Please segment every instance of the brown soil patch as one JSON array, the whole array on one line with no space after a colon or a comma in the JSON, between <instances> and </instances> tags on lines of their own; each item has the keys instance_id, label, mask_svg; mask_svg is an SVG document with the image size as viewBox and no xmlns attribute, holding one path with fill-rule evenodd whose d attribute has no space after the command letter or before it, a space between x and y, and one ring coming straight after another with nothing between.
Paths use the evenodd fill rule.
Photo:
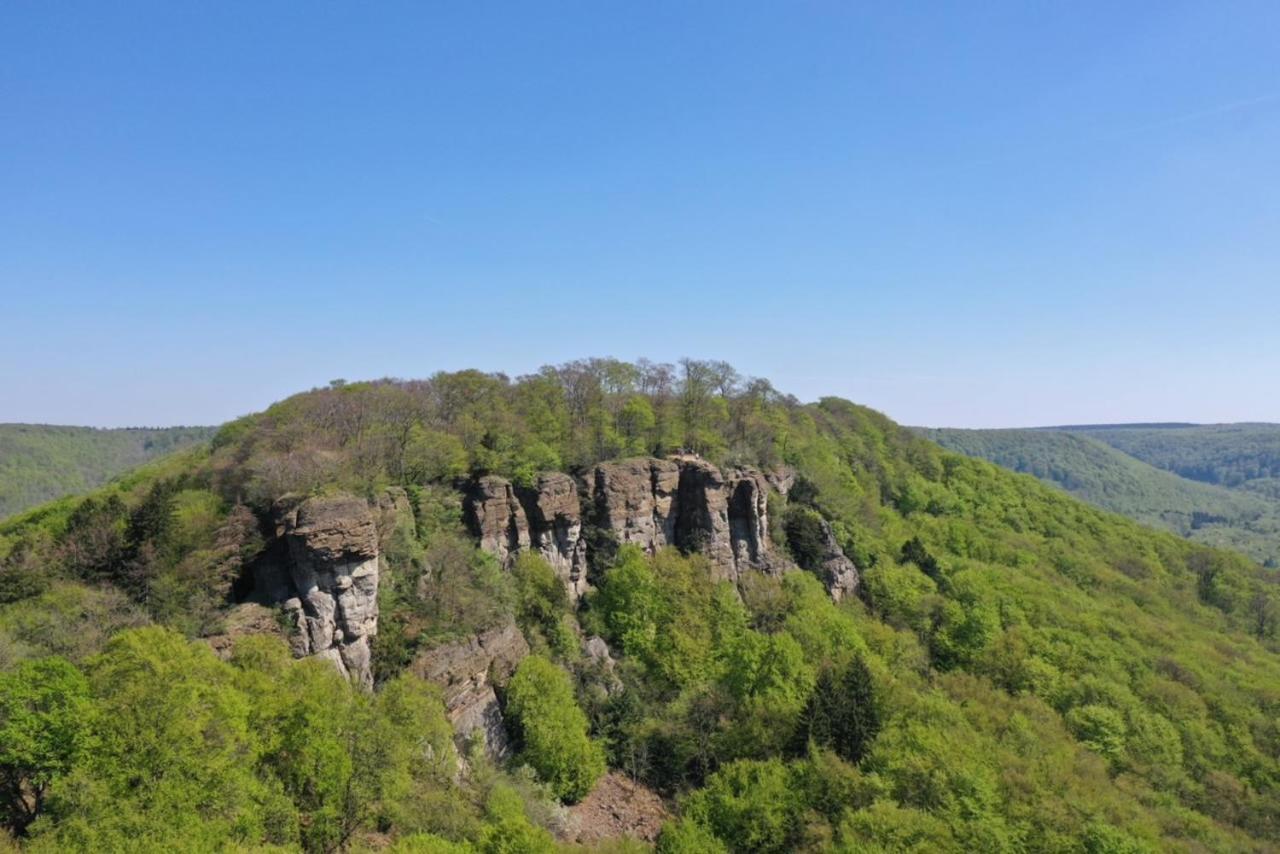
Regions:
<instances>
[{"instance_id":1,"label":"brown soil patch","mask_svg":"<svg viewBox=\"0 0 1280 854\"><path fill-rule=\"evenodd\" d=\"M586 799L570 808L564 831L565 841L589 843L622 837L629 837L650 842L655 840L669 813L661 798L652 790L618 772L610 772L601 779Z\"/></svg>"}]
</instances>

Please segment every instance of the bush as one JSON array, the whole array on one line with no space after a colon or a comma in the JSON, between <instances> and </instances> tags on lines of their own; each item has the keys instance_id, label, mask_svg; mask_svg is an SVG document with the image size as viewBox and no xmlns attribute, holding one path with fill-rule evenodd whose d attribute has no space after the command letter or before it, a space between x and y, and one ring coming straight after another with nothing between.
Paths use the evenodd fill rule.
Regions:
<instances>
[{"instance_id":1,"label":"bush","mask_svg":"<svg viewBox=\"0 0 1280 854\"><path fill-rule=\"evenodd\" d=\"M556 795L566 802L575 802L587 794L606 768L603 749L588 737L588 723L585 715L577 705L569 676L550 661L538 655L530 655L521 662L507 690L507 710L521 747L520 759L534 769L552 788Z\"/></svg>"}]
</instances>

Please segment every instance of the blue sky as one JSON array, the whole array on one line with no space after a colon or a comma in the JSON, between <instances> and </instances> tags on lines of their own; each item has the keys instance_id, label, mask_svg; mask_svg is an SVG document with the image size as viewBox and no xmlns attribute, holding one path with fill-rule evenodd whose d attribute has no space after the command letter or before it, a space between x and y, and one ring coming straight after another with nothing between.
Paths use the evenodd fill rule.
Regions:
<instances>
[{"instance_id":1,"label":"blue sky","mask_svg":"<svg viewBox=\"0 0 1280 854\"><path fill-rule=\"evenodd\" d=\"M583 355L722 358L805 399L837 393L917 425L992 426L1144 420L1280 420L1280 4L1268 3L376 3L6 3L0 13L0 420L117 425L220 422L333 378L414 377L467 366L518 374Z\"/></svg>"}]
</instances>

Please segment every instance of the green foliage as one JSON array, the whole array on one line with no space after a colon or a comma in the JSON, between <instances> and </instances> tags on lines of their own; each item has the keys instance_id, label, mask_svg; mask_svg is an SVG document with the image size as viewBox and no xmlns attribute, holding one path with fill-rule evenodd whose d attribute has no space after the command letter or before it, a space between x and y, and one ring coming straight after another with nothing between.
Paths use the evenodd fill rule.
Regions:
<instances>
[{"instance_id":1,"label":"green foliage","mask_svg":"<svg viewBox=\"0 0 1280 854\"><path fill-rule=\"evenodd\" d=\"M549 650L557 656L568 657L576 653L578 644L577 636L569 622L571 620L568 596L564 585L551 566L538 554L528 551L519 555L511 569L517 604L517 621L527 637L535 638L535 647Z\"/></svg>"},{"instance_id":2,"label":"green foliage","mask_svg":"<svg viewBox=\"0 0 1280 854\"><path fill-rule=\"evenodd\" d=\"M480 839L478 849L483 854L551 854L556 850L553 839L549 833L529 820L519 795L510 787L498 786L491 792L486 807L486 824Z\"/></svg>"},{"instance_id":3,"label":"green foliage","mask_svg":"<svg viewBox=\"0 0 1280 854\"><path fill-rule=\"evenodd\" d=\"M21 835L43 811L45 796L51 784L70 771L90 747L89 734L91 708L87 681L75 667L63 659L49 658L25 662L12 672L0 675L0 798L0 820L14 834Z\"/></svg>"},{"instance_id":4,"label":"green foliage","mask_svg":"<svg viewBox=\"0 0 1280 854\"><path fill-rule=\"evenodd\" d=\"M862 658L855 658L840 675L827 668L820 674L799 722L796 739L800 746L816 745L830 748L843 759L855 764L861 761L882 726L871 673Z\"/></svg>"},{"instance_id":5,"label":"green foliage","mask_svg":"<svg viewBox=\"0 0 1280 854\"><path fill-rule=\"evenodd\" d=\"M792 557L799 566L811 572L820 569L825 549L825 542L822 530L822 516L815 511L800 504L792 504L787 508L784 520L784 528L787 547Z\"/></svg>"},{"instance_id":6,"label":"green foliage","mask_svg":"<svg viewBox=\"0 0 1280 854\"><path fill-rule=\"evenodd\" d=\"M606 768L602 748L588 737L588 722L575 700L572 683L566 673L549 660L533 654L521 662L507 690L507 710L518 736L521 760L536 770L562 800L573 803L585 796Z\"/></svg>"},{"instance_id":7,"label":"green foliage","mask_svg":"<svg viewBox=\"0 0 1280 854\"><path fill-rule=\"evenodd\" d=\"M1204 544L1236 548L1261 561L1280 562L1280 490L1273 487L1280 477L1280 425L1216 425L1151 428L1136 427L985 430L930 429L918 432L949 449L1037 477L1091 503L1148 524L1174 531Z\"/></svg>"},{"instance_id":8,"label":"green foliage","mask_svg":"<svg viewBox=\"0 0 1280 854\"><path fill-rule=\"evenodd\" d=\"M692 794L683 806L684 814L693 821L708 828L731 850L761 852L785 852L793 849L798 838L803 805L798 798L788 767L778 760L741 761L730 764L712 776L704 787Z\"/></svg>"},{"instance_id":9,"label":"green foliage","mask_svg":"<svg viewBox=\"0 0 1280 854\"><path fill-rule=\"evenodd\" d=\"M112 478L153 458L206 441L212 437L215 428L197 427L105 429L22 424L0 424L0 519L54 499L96 488Z\"/></svg>"}]
</instances>

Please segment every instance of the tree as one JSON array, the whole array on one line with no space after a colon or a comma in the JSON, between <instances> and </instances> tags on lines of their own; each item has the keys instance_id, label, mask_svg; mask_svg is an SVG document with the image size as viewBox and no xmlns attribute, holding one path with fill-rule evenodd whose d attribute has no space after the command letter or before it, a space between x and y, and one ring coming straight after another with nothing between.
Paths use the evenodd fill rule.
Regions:
<instances>
[{"instance_id":1,"label":"tree","mask_svg":"<svg viewBox=\"0 0 1280 854\"><path fill-rule=\"evenodd\" d=\"M652 406L647 398L641 395L633 395L624 404L617 418L617 429L625 443L626 453L642 453L648 449L648 439L656 424L656 417Z\"/></svg>"},{"instance_id":2,"label":"tree","mask_svg":"<svg viewBox=\"0 0 1280 854\"><path fill-rule=\"evenodd\" d=\"M711 776L704 788L693 793L685 803L684 812L688 818L710 829L731 850L767 853L793 850L800 828L801 804L787 768L780 760L773 759L766 761L740 761L729 764ZM699 847L709 850L705 843Z\"/></svg>"},{"instance_id":3,"label":"tree","mask_svg":"<svg viewBox=\"0 0 1280 854\"><path fill-rule=\"evenodd\" d=\"M861 657L856 657L840 675L828 668L820 674L812 694L801 716L793 749L802 748L811 743L834 750L840 757L855 764L861 761L881 728L881 721L871 673Z\"/></svg>"},{"instance_id":4,"label":"tree","mask_svg":"<svg viewBox=\"0 0 1280 854\"><path fill-rule=\"evenodd\" d=\"M576 636L566 622L569 615L569 600L564 584L544 558L535 552L527 550L519 554L510 572L515 583L517 604L517 621L527 636L541 639L547 648L560 655L567 655L573 652L578 642Z\"/></svg>"},{"instance_id":5,"label":"tree","mask_svg":"<svg viewBox=\"0 0 1280 854\"><path fill-rule=\"evenodd\" d=\"M576 703L569 675L540 655L531 655L522 660L507 690L507 709L521 745L520 758L540 775L563 801L574 802L585 796L605 769L603 749L588 737L588 720Z\"/></svg>"},{"instance_id":6,"label":"tree","mask_svg":"<svg viewBox=\"0 0 1280 854\"><path fill-rule=\"evenodd\" d=\"M83 755L89 743L89 732L93 709L87 681L81 672L66 660L56 657L24 662L13 672L0 675L0 798L0 816L8 829L17 835L24 835L28 827L43 812L46 794L51 784L67 773Z\"/></svg>"},{"instance_id":7,"label":"tree","mask_svg":"<svg viewBox=\"0 0 1280 854\"><path fill-rule=\"evenodd\" d=\"M259 747L257 732L250 725L250 699L236 686L234 670L203 644L190 643L171 630L152 627L120 632L88 669L89 685L97 706L90 732L93 749L51 788L47 802L48 818L32 828L37 841L60 850L190 849L213 850L237 843L284 842L286 838L267 833L277 817L288 814L288 803L254 774Z\"/></svg>"}]
</instances>

